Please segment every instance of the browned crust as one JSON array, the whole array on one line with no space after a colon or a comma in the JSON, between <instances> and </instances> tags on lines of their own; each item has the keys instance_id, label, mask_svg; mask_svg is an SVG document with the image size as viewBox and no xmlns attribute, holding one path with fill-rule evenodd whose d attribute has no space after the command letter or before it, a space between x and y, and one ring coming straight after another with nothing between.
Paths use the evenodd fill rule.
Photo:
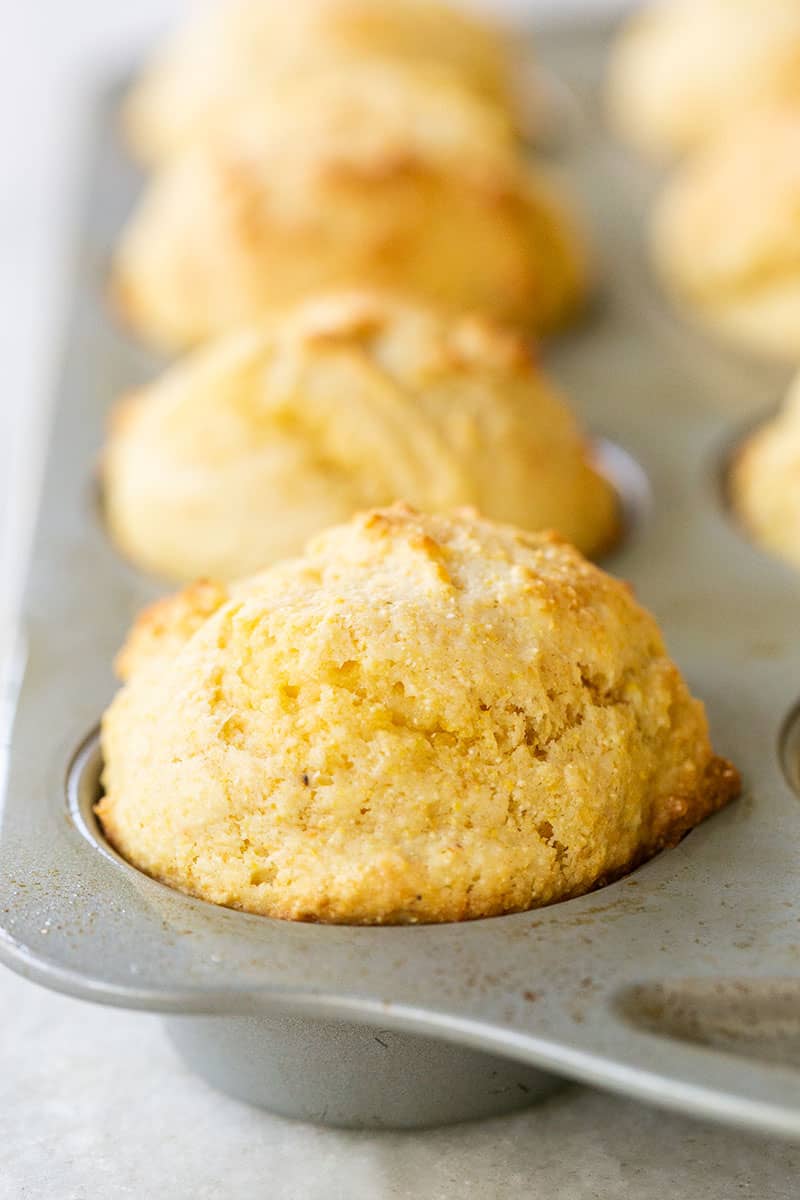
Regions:
<instances>
[{"instance_id":1,"label":"browned crust","mask_svg":"<svg viewBox=\"0 0 800 1200\"><path fill-rule=\"evenodd\" d=\"M677 845L688 832L739 795L741 790L741 780L737 769L724 758L713 756L708 763L697 790L693 796L676 796L669 799L664 806L661 820L654 824L650 855Z\"/></svg>"},{"instance_id":2,"label":"browned crust","mask_svg":"<svg viewBox=\"0 0 800 1200\"><path fill-rule=\"evenodd\" d=\"M706 768L696 792L691 796L675 796L664 803L663 820L655 822L649 842L645 843L628 862L617 870L600 876L589 889L561 898L568 899L598 890L628 875L661 853L678 845L689 832L740 795L741 779L739 772L727 759L713 755Z\"/></svg>"},{"instance_id":3,"label":"browned crust","mask_svg":"<svg viewBox=\"0 0 800 1200\"><path fill-rule=\"evenodd\" d=\"M119 678L125 681L145 662L159 656L161 651L171 645L178 646L184 642L212 616L229 598L229 591L223 584L209 580L199 580L178 592L158 600L140 612L114 662L114 669Z\"/></svg>"}]
</instances>

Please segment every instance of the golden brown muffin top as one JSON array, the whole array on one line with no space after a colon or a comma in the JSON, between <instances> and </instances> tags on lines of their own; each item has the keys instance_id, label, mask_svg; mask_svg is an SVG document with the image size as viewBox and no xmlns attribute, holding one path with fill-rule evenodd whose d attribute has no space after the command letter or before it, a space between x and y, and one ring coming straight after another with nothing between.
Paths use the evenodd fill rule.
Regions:
<instances>
[{"instance_id":1,"label":"golden brown muffin top","mask_svg":"<svg viewBox=\"0 0 800 1200\"><path fill-rule=\"evenodd\" d=\"M174 624L163 606L157 614L164 654L142 628L126 658L130 678L103 720L106 795L98 808L105 830L120 852L154 877L217 903L280 917L366 923L456 920L524 909L587 891L672 842L736 793L736 772L712 754L702 705L691 698L652 618L634 602L628 587L599 571L561 540L487 522L468 510L434 517L397 506L367 513L314 539L305 556L230 588L229 598L180 645L181 631L190 631L185 598L177 602Z\"/></svg>"}]
</instances>

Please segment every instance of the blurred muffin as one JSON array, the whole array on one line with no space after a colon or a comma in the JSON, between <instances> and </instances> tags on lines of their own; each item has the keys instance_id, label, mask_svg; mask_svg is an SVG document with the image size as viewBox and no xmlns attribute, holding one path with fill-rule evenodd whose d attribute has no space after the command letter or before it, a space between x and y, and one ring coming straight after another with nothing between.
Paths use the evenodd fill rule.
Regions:
<instances>
[{"instance_id":1,"label":"blurred muffin","mask_svg":"<svg viewBox=\"0 0 800 1200\"><path fill-rule=\"evenodd\" d=\"M561 324L579 304L585 288L584 254L571 220L548 184L519 160L506 127L493 110L439 73L359 64L346 71L321 72L311 86L306 80L288 82L273 110L253 112L222 142L202 145L175 160L156 177L124 235L116 260L115 289L122 311L145 337L168 347L186 346L327 287L373 285L411 292L453 310L480 309L539 330Z\"/></svg>"},{"instance_id":2,"label":"blurred muffin","mask_svg":"<svg viewBox=\"0 0 800 1200\"><path fill-rule=\"evenodd\" d=\"M732 798L739 788L735 770L712 753L703 706L692 699L649 614L636 604L628 587L601 572L552 535L528 535L465 512L428 517L398 506L365 514L316 538L302 558L281 564L220 594L212 616L205 596L200 623L187 619L192 594L176 599L176 627L170 628L169 601L154 616L166 642L160 654L144 613L124 661L130 677L103 719L104 795L97 810L106 834L126 859L159 880L209 901L275 917L353 923L451 921L523 910L583 893L653 855Z\"/></svg>"},{"instance_id":3,"label":"blurred muffin","mask_svg":"<svg viewBox=\"0 0 800 1200\"><path fill-rule=\"evenodd\" d=\"M609 547L618 527L617 499L609 483L594 470L574 418L539 371L522 339L479 318L444 318L433 311L376 294L352 292L311 301L279 321L267 321L204 348L140 394L123 402L114 419L104 458L104 497L109 530L124 553L147 570L178 579L208 574L227 579L253 572L284 556L299 553L309 536L362 508L404 497L433 511L472 502L489 515L530 528L555 527L589 553Z\"/></svg>"},{"instance_id":4,"label":"blurred muffin","mask_svg":"<svg viewBox=\"0 0 800 1200\"><path fill-rule=\"evenodd\" d=\"M800 100L800 4L795 0L665 0L634 14L618 40L609 71L609 100L612 118L622 133L647 153L661 157L676 155L705 143L761 105Z\"/></svg>"},{"instance_id":5,"label":"blurred muffin","mask_svg":"<svg viewBox=\"0 0 800 1200\"><path fill-rule=\"evenodd\" d=\"M507 50L499 36L463 12L437 0L293 0L285 4L269 0L232 0L207 7L169 42L146 70L128 100L124 116L127 133L139 156L150 163L162 161L191 144L223 132L245 112L272 103L274 86L285 78L311 73L335 63L349 71L352 61L365 58L415 66L432 66L451 73L461 85L509 116L512 108L511 73Z\"/></svg>"},{"instance_id":6,"label":"blurred muffin","mask_svg":"<svg viewBox=\"0 0 800 1200\"><path fill-rule=\"evenodd\" d=\"M653 227L653 249L656 264L669 289L702 320L727 337L762 353L800 361L800 107L793 110L765 110L733 129L678 170L657 207Z\"/></svg>"},{"instance_id":7,"label":"blurred muffin","mask_svg":"<svg viewBox=\"0 0 800 1200\"><path fill-rule=\"evenodd\" d=\"M738 455L731 474L731 500L741 520L756 541L795 565L800 566L800 379L796 379L781 413L752 436Z\"/></svg>"}]
</instances>

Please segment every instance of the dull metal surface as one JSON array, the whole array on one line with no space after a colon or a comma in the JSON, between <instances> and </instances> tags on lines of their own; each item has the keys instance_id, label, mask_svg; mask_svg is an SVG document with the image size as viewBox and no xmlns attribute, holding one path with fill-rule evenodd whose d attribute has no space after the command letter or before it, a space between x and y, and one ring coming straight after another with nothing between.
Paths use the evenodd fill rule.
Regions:
<instances>
[{"instance_id":1,"label":"dull metal surface","mask_svg":"<svg viewBox=\"0 0 800 1200\"><path fill-rule=\"evenodd\" d=\"M781 732L800 695L799 577L746 542L724 509L722 464L739 432L779 402L787 375L718 349L670 313L649 279L643 249L643 215L656 181L603 133L598 90L605 34L588 29L540 38L540 57L578 98L557 157L585 206L598 252L601 292L585 323L544 355L589 427L625 447L646 473L652 497L624 545L606 565L634 583L639 597L654 611L691 686L707 703L717 750L737 762L745 782L744 797L665 854L603 891L540 911L460 925L362 929L284 923L222 909L180 895L136 872L98 844L88 809L96 779L92 744L88 742L66 787L70 765L114 691L110 662L136 610L160 590L117 557L97 520L93 472L108 409L119 393L146 379L158 366L114 324L104 298L107 255L139 184L114 135L115 94L108 93L98 113L88 205L77 256L72 311L24 618L27 661L17 712L0 842L0 959L34 980L96 1001L182 1014L251 1015L285 1011L431 1034L689 1112L800 1138L800 897L796 866L800 805L782 770L780 742L790 759L799 740Z\"/></svg>"}]
</instances>

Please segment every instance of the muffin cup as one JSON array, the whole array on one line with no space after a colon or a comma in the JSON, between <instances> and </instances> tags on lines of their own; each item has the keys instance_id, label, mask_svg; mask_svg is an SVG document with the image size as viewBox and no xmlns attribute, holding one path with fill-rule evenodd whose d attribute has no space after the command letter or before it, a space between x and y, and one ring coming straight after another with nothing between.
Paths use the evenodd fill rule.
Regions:
<instances>
[{"instance_id":1,"label":"muffin cup","mask_svg":"<svg viewBox=\"0 0 800 1200\"><path fill-rule=\"evenodd\" d=\"M236 1098L292 1118L339 1127L415 1129L498 1116L527 1106L549 1095L562 1081L556 1076L525 1065L430 1038L365 1025L311 1019L287 1014L261 1017L170 1017L164 1022L170 1038L187 1065L214 1086Z\"/></svg>"}]
</instances>

